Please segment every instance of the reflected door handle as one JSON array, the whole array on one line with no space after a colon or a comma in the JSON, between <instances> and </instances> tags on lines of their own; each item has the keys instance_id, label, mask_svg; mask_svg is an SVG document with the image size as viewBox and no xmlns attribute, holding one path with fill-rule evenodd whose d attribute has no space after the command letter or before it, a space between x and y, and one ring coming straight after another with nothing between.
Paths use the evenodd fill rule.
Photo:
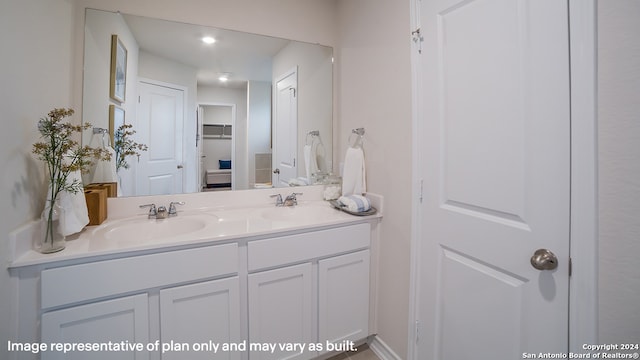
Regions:
<instances>
[{"instance_id":1,"label":"reflected door handle","mask_svg":"<svg viewBox=\"0 0 640 360\"><path fill-rule=\"evenodd\" d=\"M183 169L183 165L177 165L177 169Z\"/></svg>"},{"instance_id":2,"label":"reflected door handle","mask_svg":"<svg viewBox=\"0 0 640 360\"><path fill-rule=\"evenodd\" d=\"M555 254L553 254L550 250L544 249L538 249L531 258L530 263L531 261L532 266L538 270L555 270L558 266L558 260Z\"/></svg>"},{"instance_id":3,"label":"reflected door handle","mask_svg":"<svg viewBox=\"0 0 640 360\"><path fill-rule=\"evenodd\" d=\"M275 174L280 174L280 172L279 168L277 168L272 172Z\"/></svg>"}]
</instances>

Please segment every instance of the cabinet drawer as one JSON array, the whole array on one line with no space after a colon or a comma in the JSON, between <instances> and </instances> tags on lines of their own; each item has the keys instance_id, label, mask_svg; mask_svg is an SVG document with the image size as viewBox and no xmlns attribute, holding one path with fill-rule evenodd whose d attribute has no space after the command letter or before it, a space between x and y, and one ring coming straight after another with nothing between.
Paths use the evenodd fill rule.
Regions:
<instances>
[{"instance_id":1,"label":"cabinet drawer","mask_svg":"<svg viewBox=\"0 0 640 360\"><path fill-rule=\"evenodd\" d=\"M238 248L237 243L229 244L139 256L103 261L44 270L41 276L42 309L134 291L171 284L207 278L234 274L238 273Z\"/></svg>"},{"instance_id":2,"label":"cabinet drawer","mask_svg":"<svg viewBox=\"0 0 640 360\"><path fill-rule=\"evenodd\" d=\"M303 261L366 248L370 247L370 223L349 226L269 239L253 241L248 243L248 270L251 271Z\"/></svg>"}]
</instances>

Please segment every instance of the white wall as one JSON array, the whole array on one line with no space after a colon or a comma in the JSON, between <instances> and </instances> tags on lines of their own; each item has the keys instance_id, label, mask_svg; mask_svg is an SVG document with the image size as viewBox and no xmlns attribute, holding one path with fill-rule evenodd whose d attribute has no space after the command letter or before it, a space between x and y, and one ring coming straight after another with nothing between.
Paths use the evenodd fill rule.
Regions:
<instances>
[{"instance_id":1,"label":"white wall","mask_svg":"<svg viewBox=\"0 0 640 360\"><path fill-rule=\"evenodd\" d=\"M108 129L109 125L108 111L110 103L122 107L125 111L127 118L135 118L136 108L134 99L136 95L136 80L138 73L138 45L136 41L121 15L113 13L92 11L87 16L87 26L84 33L85 53L84 70L82 74L84 80L83 84L85 93L92 94L82 101L82 107L77 113L82 115L82 120L90 123L95 126ZM111 34L118 34L120 39L127 50L127 79L125 95L125 102L122 104L109 97L111 46ZM92 131L86 131L83 135L83 143L92 146L100 146L100 135L93 135Z\"/></svg>"},{"instance_id":2,"label":"white wall","mask_svg":"<svg viewBox=\"0 0 640 360\"><path fill-rule=\"evenodd\" d=\"M638 258L640 254L640 42L637 37L640 32L640 2L633 0L598 1L598 69L599 213L599 330L599 343L637 343L640 338L640 265Z\"/></svg>"},{"instance_id":3,"label":"white wall","mask_svg":"<svg viewBox=\"0 0 640 360\"><path fill-rule=\"evenodd\" d=\"M83 93L91 95L83 98L82 107L78 112L84 122L89 122L95 127L109 129L109 105L115 105L124 109L126 123L135 124L137 105L136 97L139 56L139 47L129 28L120 14L108 12L90 11L86 16L87 25L84 29L84 63L82 76L83 80ZM124 104L110 98L111 40L112 34L118 34L120 40L127 50L127 77ZM136 163L129 161L132 166L128 169L121 169L118 174L123 185L119 194L126 196L135 194L135 173ZM102 147L102 135L93 133L92 128L83 132L82 143L94 147ZM93 182L93 168L84 177L84 183Z\"/></svg>"},{"instance_id":4,"label":"white wall","mask_svg":"<svg viewBox=\"0 0 640 360\"><path fill-rule=\"evenodd\" d=\"M338 74L339 122L336 150L340 153L339 161L343 161L349 135L353 128L364 127L366 131L364 145L367 170L367 191L384 195L385 205L384 217L381 227L378 300L378 334L402 359L407 357L411 224L411 82L409 8L409 1L361 0L339 1L339 31L341 35L337 53Z\"/></svg>"},{"instance_id":5,"label":"white wall","mask_svg":"<svg viewBox=\"0 0 640 360\"><path fill-rule=\"evenodd\" d=\"M297 87L298 112L299 116L297 126L297 157L299 165L297 171L298 176L305 176L305 168L302 161L303 157L303 147L308 132L318 130L325 149L325 157L328 163L325 170L330 170L332 166L332 125L330 121L333 111L332 89L333 85L332 81L333 65L332 61L333 53L332 49L328 47L319 47L314 44L296 42L292 42L273 57L273 71L272 78L277 79L290 70L297 67L298 89Z\"/></svg>"},{"instance_id":6,"label":"white wall","mask_svg":"<svg viewBox=\"0 0 640 360\"><path fill-rule=\"evenodd\" d=\"M248 124L247 128L248 132L248 171L249 187L252 188L256 181L255 170L255 153L271 153L271 116L272 112L271 103L271 82L266 82L250 81L247 88L248 96L248 116Z\"/></svg>"},{"instance_id":7,"label":"white wall","mask_svg":"<svg viewBox=\"0 0 640 360\"><path fill-rule=\"evenodd\" d=\"M32 0L28 1L0 1L0 46L3 50L0 69L0 76L3 81L0 102L2 131L0 131L0 164L2 171L0 198L2 208L0 219L0 256L3 265L7 264L9 232L39 216L44 204L46 190L42 163L31 155L31 145L38 140L37 121L55 107L74 107L72 85L77 80L75 68L83 66L75 62L72 52L75 37L70 37L76 27L72 5L66 0ZM7 269L2 265L0 269L0 345L0 359L9 359L6 347L7 341L16 339L17 321L14 309L16 305L15 292L12 288Z\"/></svg>"}]
</instances>

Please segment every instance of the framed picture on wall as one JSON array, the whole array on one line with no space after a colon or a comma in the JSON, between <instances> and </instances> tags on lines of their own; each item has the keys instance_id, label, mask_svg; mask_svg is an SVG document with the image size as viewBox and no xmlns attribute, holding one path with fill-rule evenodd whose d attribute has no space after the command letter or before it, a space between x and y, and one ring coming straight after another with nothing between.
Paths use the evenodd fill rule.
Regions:
<instances>
[{"instance_id":1,"label":"framed picture on wall","mask_svg":"<svg viewBox=\"0 0 640 360\"><path fill-rule=\"evenodd\" d=\"M112 35L111 42L111 61L110 84L110 97L115 100L121 103L125 102L126 75L127 65L127 49L117 35Z\"/></svg>"},{"instance_id":2,"label":"framed picture on wall","mask_svg":"<svg viewBox=\"0 0 640 360\"><path fill-rule=\"evenodd\" d=\"M125 124L125 110L120 107L113 105L109 105L109 131L111 143L111 147L115 146L114 135L119 127Z\"/></svg>"}]
</instances>

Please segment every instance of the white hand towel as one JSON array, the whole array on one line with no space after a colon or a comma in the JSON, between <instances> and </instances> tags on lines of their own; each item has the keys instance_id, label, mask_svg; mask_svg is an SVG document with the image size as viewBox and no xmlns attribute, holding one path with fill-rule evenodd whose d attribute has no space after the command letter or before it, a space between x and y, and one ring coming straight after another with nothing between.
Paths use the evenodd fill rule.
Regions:
<instances>
[{"instance_id":1,"label":"white hand towel","mask_svg":"<svg viewBox=\"0 0 640 360\"><path fill-rule=\"evenodd\" d=\"M306 177L307 179L311 179L311 157L312 159L311 150L312 150L311 145L305 145L303 149L303 152L305 164L305 171Z\"/></svg>"},{"instance_id":2,"label":"white hand towel","mask_svg":"<svg viewBox=\"0 0 640 360\"><path fill-rule=\"evenodd\" d=\"M325 147L321 141L317 141L312 147L312 152L314 155L316 172L328 172L325 158L326 154Z\"/></svg>"},{"instance_id":3,"label":"white hand towel","mask_svg":"<svg viewBox=\"0 0 640 360\"><path fill-rule=\"evenodd\" d=\"M56 201L61 211L58 215L59 223L59 234L67 236L81 231L89 222L88 212L83 188L80 188L79 192L75 194L64 191L59 193ZM67 178L67 184L71 184L76 178L81 184L81 171L70 172ZM48 212L50 203L48 200L43 212ZM51 187L49 187L47 199L51 199Z\"/></svg>"},{"instance_id":4,"label":"white hand towel","mask_svg":"<svg viewBox=\"0 0 640 360\"><path fill-rule=\"evenodd\" d=\"M58 196L59 205L62 209L62 213L60 215L60 226L59 230L62 235L67 236L81 231L89 222L88 211L83 188L81 187L78 193L73 194L63 190ZM81 171L75 171L77 172L70 173L67 179L68 184L76 179L81 183Z\"/></svg>"},{"instance_id":5,"label":"white hand towel","mask_svg":"<svg viewBox=\"0 0 640 360\"><path fill-rule=\"evenodd\" d=\"M115 150L110 146L106 144L105 148L111 155L111 159L107 161L98 160L95 167L92 178L91 183L116 182L118 182L117 174L116 169L116 157Z\"/></svg>"},{"instance_id":6,"label":"white hand towel","mask_svg":"<svg viewBox=\"0 0 640 360\"><path fill-rule=\"evenodd\" d=\"M363 149L359 147L357 148L349 147L346 152L343 170L343 176L342 193L344 196L353 195L361 195L366 193L365 162Z\"/></svg>"}]
</instances>

